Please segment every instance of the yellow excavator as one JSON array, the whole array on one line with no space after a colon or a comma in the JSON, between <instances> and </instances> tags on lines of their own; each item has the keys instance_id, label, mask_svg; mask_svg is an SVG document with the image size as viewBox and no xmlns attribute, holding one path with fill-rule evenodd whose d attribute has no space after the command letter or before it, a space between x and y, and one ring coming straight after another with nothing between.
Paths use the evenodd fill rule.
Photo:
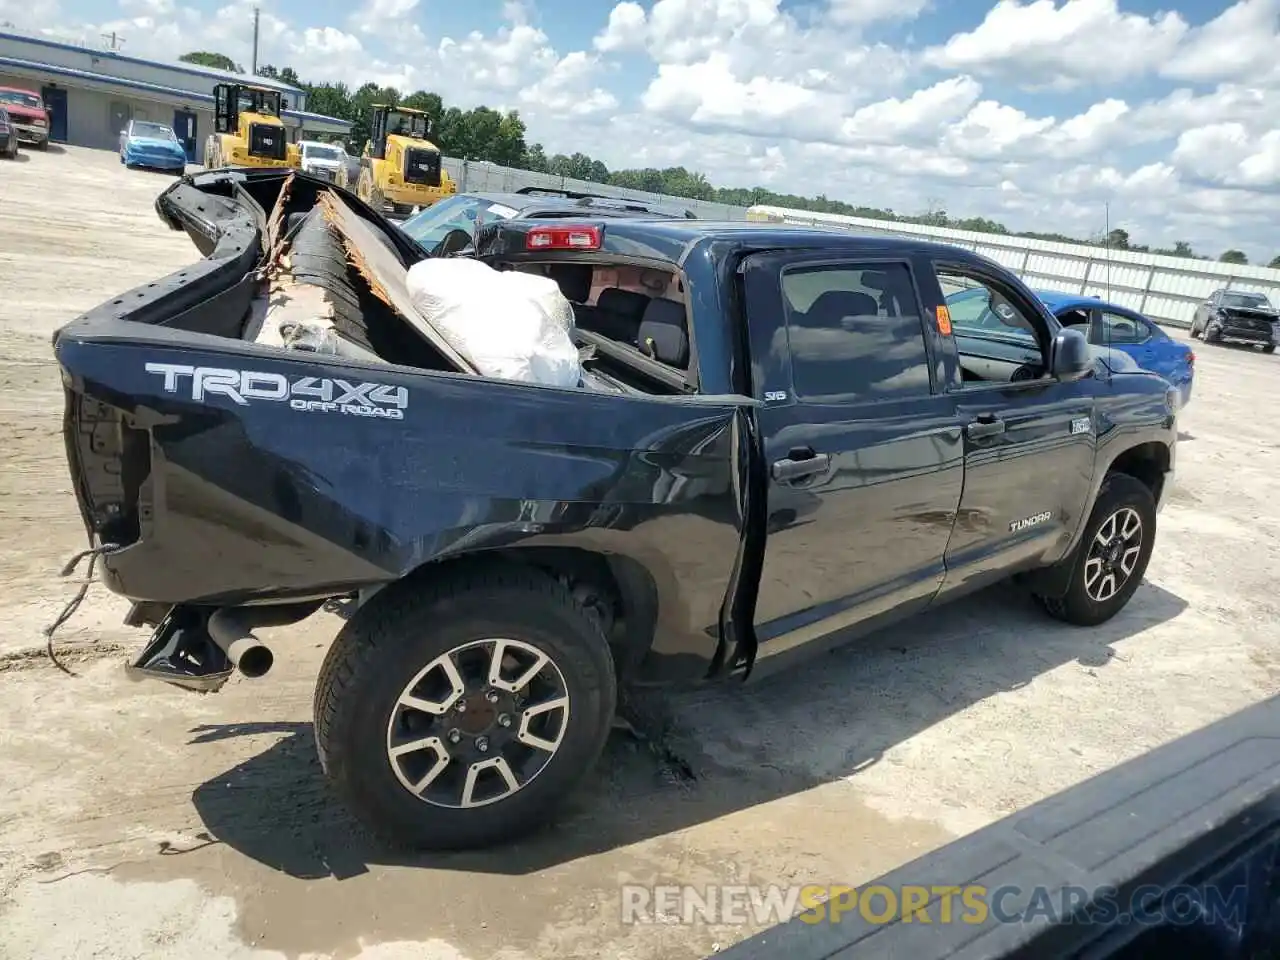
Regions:
<instances>
[{"instance_id":1,"label":"yellow excavator","mask_svg":"<svg viewBox=\"0 0 1280 960\"><path fill-rule=\"evenodd\" d=\"M279 91L249 84L221 83L214 87L214 132L205 140L205 169L225 167L301 167L301 157L297 145L288 142L288 134L282 118L282 96Z\"/></svg>"},{"instance_id":2,"label":"yellow excavator","mask_svg":"<svg viewBox=\"0 0 1280 960\"><path fill-rule=\"evenodd\" d=\"M355 192L358 197L382 213L389 202L397 215L409 214L416 207L426 207L457 193L457 187L443 167L440 150L429 138L429 117L424 111L375 103L371 108L371 135L358 159L353 159L338 170L336 181L338 186Z\"/></svg>"}]
</instances>

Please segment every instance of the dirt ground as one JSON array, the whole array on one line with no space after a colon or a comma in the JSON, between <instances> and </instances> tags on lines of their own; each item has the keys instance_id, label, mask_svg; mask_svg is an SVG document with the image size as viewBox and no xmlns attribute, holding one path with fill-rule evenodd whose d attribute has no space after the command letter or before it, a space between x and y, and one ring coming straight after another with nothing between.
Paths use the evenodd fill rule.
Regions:
<instances>
[{"instance_id":1,"label":"dirt ground","mask_svg":"<svg viewBox=\"0 0 1280 960\"><path fill-rule=\"evenodd\" d=\"M338 620L326 614L268 635L278 653L274 672L206 697L124 679L122 663L145 637L120 625L123 603L97 586L58 639L70 676L44 659L41 630L76 590L57 570L85 541L62 459L60 383L50 352L50 332L88 307L196 259L194 246L159 223L151 205L167 176L120 169L113 154L66 148L0 165L0 617L0 955L11 960L58 957L268 960L272 958L699 958L752 932L749 926L622 925L618 887L624 883L859 883L1117 763L1280 691L1280 642L1274 572L1280 563L1280 433L1257 418L1275 396L1280 357L1200 344L1196 396L1182 418L1178 479L1145 583L1122 616L1093 632L1053 624L1011 588L989 591L752 689L683 695L674 705L679 722L702 745L685 757L696 779L673 777L648 751L619 735L568 817L542 836L493 853L395 859L366 838L328 797L319 776L310 727L311 684Z\"/></svg>"}]
</instances>

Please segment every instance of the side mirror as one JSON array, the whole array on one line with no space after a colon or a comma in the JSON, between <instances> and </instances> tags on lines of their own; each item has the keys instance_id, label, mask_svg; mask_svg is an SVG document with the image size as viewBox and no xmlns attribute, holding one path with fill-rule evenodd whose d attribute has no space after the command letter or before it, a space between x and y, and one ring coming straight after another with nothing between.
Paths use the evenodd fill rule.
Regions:
<instances>
[{"instance_id":1,"label":"side mirror","mask_svg":"<svg viewBox=\"0 0 1280 960\"><path fill-rule=\"evenodd\" d=\"M1094 360L1086 337L1078 329L1066 328L1058 332L1053 341L1050 364L1050 374L1063 382L1080 380L1093 371Z\"/></svg>"}]
</instances>

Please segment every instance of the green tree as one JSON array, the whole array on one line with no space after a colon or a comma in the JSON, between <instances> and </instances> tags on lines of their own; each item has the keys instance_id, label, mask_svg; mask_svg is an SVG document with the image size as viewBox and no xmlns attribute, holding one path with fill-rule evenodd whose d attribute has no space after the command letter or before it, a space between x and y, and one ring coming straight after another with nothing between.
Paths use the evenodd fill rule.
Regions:
<instances>
[{"instance_id":1,"label":"green tree","mask_svg":"<svg viewBox=\"0 0 1280 960\"><path fill-rule=\"evenodd\" d=\"M527 148L524 160L520 167L534 172L545 173L549 172L549 160L541 143L535 143Z\"/></svg>"},{"instance_id":2,"label":"green tree","mask_svg":"<svg viewBox=\"0 0 1280 960\"><path fill-rule=\"evenodd\" d=\"M1106 238L1105 245L1112 249L1126 250L1131 248L1129 232L1121 228L1114 228L1107 234Z\"/></svg>"},{"instance_id":3,"label":"green tree","mask_svg":"<svg viewBox=\"0 0 1280 960\"><path fill-rule=\"evenodd\" d=\"M443 111L443 103L441 98L438 94L419 89L405 97L399 102L401 106L422 111L429 116L432 127L436 126Z\"/></svg>"},{"instance_id":4,"label":"green tree","mask_svg":"<svg viewBox=\"0 0 1280 960\"><path fill-rule=\"evenodd\" d=\"M1273 268L1280 268L1280 255L1276 255L1278 256L1272 258L1272 260L1268 263L1268 267Z\"/></svg>"},{"instance_id":5,"label":"green tree","mask_svg":"<svg viewBox=\"0 0 1280 960\"><path fill-rule=\"evenodd\" d=\"M222 53L202 51L195 51L181 55L178 61L237 73L245 73L244 68Z\"/></svg>"},{"instance_id":6,"label":"green tree","mask_svg":"<svg viewBox=\"0 0 1280 960\"><path fill-rule=\"evenodd\" d=\"M1220 256L1219 261L1225 263L1244 265L1249 262L1245 253L1237 249L1231 249L1226 251Z\"/></svg>"}]
</instances>

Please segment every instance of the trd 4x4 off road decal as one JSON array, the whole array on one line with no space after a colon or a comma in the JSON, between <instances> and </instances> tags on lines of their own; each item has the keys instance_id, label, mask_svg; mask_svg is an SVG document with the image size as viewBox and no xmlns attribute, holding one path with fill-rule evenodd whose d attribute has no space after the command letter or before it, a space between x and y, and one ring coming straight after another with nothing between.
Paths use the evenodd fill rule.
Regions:
<instances>
[{"instance_id":1,"label":"trd 4x4 off road decal","mask_svg":"<svg viewBox=\"0 0 1280 960\"><path fill-rule=\"evenodd\" d=\"M402 420L408 404L407 390L403 387L372 383L354 383L336 378L303 377L291 380L278 373L159 363L146 363L146 372L164 376L163 390L170 393L188 392L192 400L199 402L212 395L223 396L240 405L247 405L252 401L288 402L292 409L307 412L337 413L358 416Z\"/></svg>"}]
</instances>

